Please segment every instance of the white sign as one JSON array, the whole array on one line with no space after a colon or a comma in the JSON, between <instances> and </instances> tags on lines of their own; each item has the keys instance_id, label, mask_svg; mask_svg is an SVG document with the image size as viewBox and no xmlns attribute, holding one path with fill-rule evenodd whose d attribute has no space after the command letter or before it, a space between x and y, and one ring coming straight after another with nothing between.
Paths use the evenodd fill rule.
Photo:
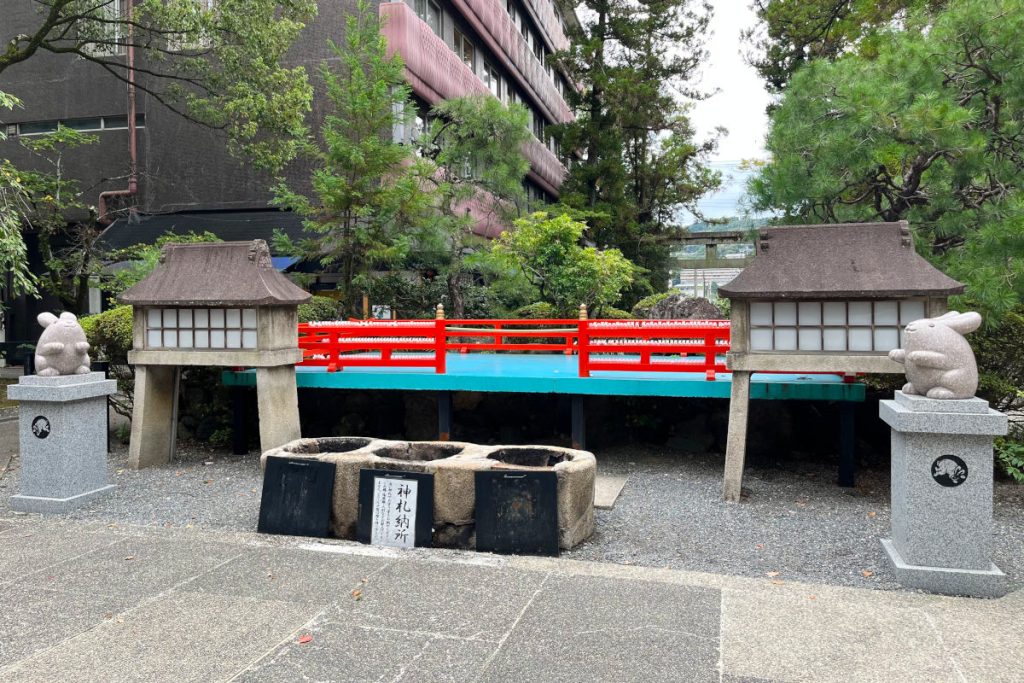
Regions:
<instances>
[{"instance_id":1,"label":"white sign","mask_svg":"<svg viewBox=\"0 0 1024 683\"><path fill-rule=\"evenodd\" d=\"M412 548L415 544L416 512L418 482L414 480L379 477L374 477L371 544L375 545L404 548Z\"/></svg>"}]
</instances>

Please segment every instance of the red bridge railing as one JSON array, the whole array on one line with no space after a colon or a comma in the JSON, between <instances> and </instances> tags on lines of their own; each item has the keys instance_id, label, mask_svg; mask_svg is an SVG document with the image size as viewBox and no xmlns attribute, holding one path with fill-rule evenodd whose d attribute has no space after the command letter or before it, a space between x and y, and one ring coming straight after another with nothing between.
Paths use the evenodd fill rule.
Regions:
<instances>
[{"instance_id":1,"label":"red bridge railing","mask_svg":"<svg viewBox=\"0 0 1024 683\"><path fill-rule=\"evenodd\" d=\"M548 319L540 320L486 319L482 320L357 320L299 324L299 347L303 349L304 358L300 365L325 367L331 372L350 367L422 367L445 373L447 353L495 352L500 353L533 352L561 353L578 357L579 376L587 377L594 371L704 372L707 379L714 379L716 372L726 372L724 357L729 348L729 321L625 320Z\"/></svg>"}]
</instances>

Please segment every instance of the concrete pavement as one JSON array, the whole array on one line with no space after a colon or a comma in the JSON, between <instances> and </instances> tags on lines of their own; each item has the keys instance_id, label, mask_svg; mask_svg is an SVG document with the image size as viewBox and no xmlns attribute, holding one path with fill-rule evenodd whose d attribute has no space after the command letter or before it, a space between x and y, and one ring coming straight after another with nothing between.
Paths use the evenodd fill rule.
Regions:
<instances>
[{"instance_id":1,"label":"concrete pavement","mask_svg":"<svg viewBox=\"0 0 1024 683\"><path fill-rule=\"evenodd\" d=\"M384 551L352 543L181 528L125 527L27 515L0 517L0 681L707 681L728 683L770 681L1019 682L1024 633L1024 592L991 601L791 583L771 577L756 579L544 558L508 557L442 550Z\"/></svg>"}]
</instances>

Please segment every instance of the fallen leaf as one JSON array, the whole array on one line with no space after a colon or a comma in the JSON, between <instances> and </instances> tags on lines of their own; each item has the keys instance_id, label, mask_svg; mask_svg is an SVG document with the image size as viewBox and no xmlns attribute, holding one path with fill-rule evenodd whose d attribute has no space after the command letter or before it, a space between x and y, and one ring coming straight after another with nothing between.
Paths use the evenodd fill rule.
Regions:
<instances>
[{"instance_id":1,"label":"fallen leaf","mask_svg":"<svg viewBox=\"0 0 1024 683\"><path fill-rule=\"evenodd\" d=\"M777 579L773 579L770 584L777 585L783 585L785 582L782 580Z\"/></svg>"},{"instance_id":2,"label":"fallen leaf","mask_svg":"<svg viewBox=\"0 0 1024 683\"><path fill-rule=\"evenodd\" d=\"M204 482L203 483L208 485L213 483L213 480L204 480Z\"/></svg>"},{"instance_id":3,"label":"fallen leaf","mask_svg":"<svg viewBox=\"0 0 1024 683\"><path fill-rule=\"evenodd\" d=\"M124 471L124 469L117 469L116 472L116 474L122 474Z\"/></svg>"},{"instance_id":4,"label":"fallen leaf","mask_svg":"<svg viewBox=\"0 0 1024 683\"><path fill-rule=\"evenodd\" d=\"M817 598L817 596L815 595L810 595L809 598L811 600L816 600Z\"/></svg>"},{"instance_id":5,"label":"fallen leaf","mask_svg":"<svg viewBox=\"0 0 1024 683\"><path fill-rule=\"evenodd\" d=\"M874 575L874 572L873 572L869 570L862 570L861 572L862 576L866 578L870 577Z\"/></svg>"},{"instance_id":6,"label":"fallen leaf","mask_svg":"<svg viewBox=\"0 0 1024 683\"><path fill-rule=\"evenodd\" d=\"M175 476L178 477L182 476L184 472L178 471L176 473L175 471Z\"/></svg>"},{"instance_id":7,"label":"fallen leaf","mask_svg":"<svg viewBox=\"0 0 1024 683\"><path fill-rule=\"evenodd\" d=\"M104 618L110 620L108 619L112 619L114 615L113 614L112 612L108 612L104 614Z\"/></svg>"},{"instance_id":8,"label":"fallen leaf","mask_svg":"<svg viewBox=\"0 0 1024 683\"><path fill-rule=\"evenodd\" d=\"M757 550L761 550L764 549L765 545L766 544L760 543L758 545L757 543L755 547Z\"/></svg>"},{"instance_id":9,"label":"fallen leaf","mask_svg":"<svg viewBox=\"0 0 1024 683\"><path fill-rule=\"evenodd\" d=\"M766 573L767 576L772 577L776 577L780 575L780 571L771 571Z\"/></svg>"},{"instance_id":10,"label":"fallen leaf","mask_svg":"<svg viewBox=\"0 0 1024 683\"><path fill-rule=\"evenodd\" d=\"M298 639L298 643L301 644L306 644L312 642L313 638L311 635L306 634L302 636Z\"/></svg>"},{"instance_id":11,"label":"fallen leaf","mask_svg":"<svg viewBox=\"0 0 1024 683\"><path fill-rule=\"evenodd\" d=\"M874 511L870 511L866 514L869 518L873 518L876 517L877 513Z\"/></svg>"},{"instance_id":12,"label":"fallen leaf","mask_svg":"<svg viewBox=\"0 0 1024 683\"><path fill-rule=\"evenodd\" d=\"M135 559L135 557L134 555L131 555L124 557L125 562L126 561L130 561Z\"/></svg>"},{"instance_id":13,"label":"fallen leaf","mask_svg":"<svg viewBox=\"0 0 1024 683\"><path fill-rule=\"evenodd\" d=\"M361 600L362 595L362 591L359 589L355 589L351 591L351 593L352 597L357 601Z\"/></svg>"}]
</instances>

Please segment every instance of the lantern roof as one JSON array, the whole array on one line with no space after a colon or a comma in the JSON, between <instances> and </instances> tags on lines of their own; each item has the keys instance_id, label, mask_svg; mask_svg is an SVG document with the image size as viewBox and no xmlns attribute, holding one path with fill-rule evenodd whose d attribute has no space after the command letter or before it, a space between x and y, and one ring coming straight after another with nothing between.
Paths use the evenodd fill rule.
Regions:
<instances>
[{"instance_id":1,"label":"lantern roof","mask_svg":"<svg viewBox=\"0 0 1024 683\"><path fill-rule=\"evenodd\" d=\"M118 297L118 302L135 305L178 306L288 306L309 302L311 295L293 283L273 267L267 243L261 239L247 241L166 245L163 249L159 264L152 273Z\"/></svg>"},{"instance_id":2,"label":"lantern roof","mask_svg":"<svg viewBox=\"0 0 1024 683\"><path fill-rule=\"evenodd\" d=\"M963 293L964 285L936 269L915 251L908 223L901 222L787 226L762 228L754 260L733 280L718 289L722 296L739 299L779 298L800 299L902 298L917 296L946 296Z\"/></svg>"}]
</instances>

